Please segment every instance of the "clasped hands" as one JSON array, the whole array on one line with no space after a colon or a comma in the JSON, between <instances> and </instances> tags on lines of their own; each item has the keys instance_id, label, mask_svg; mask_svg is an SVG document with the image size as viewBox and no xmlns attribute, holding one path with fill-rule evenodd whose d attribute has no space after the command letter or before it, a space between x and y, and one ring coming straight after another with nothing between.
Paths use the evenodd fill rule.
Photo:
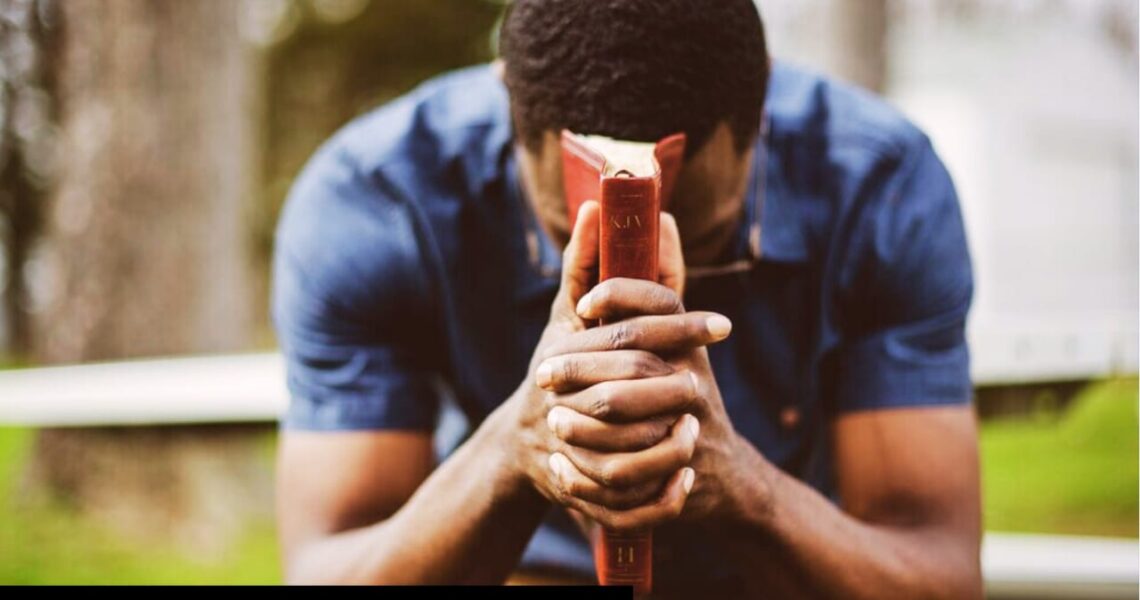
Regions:
<instances>
[{"instance_id":1,"label":"clasped hands","mask_svg":"<svg viewBox=\"0 0 1140 600\"><path fill-rule=\"evenodd\" d=\"M711 312L686 312L681 302L684 274L679 235L673 217L662 213L658 282L613 278L590 289L598 258L598 204L587 201L580 210L572 236L564 252L562 281L548 324L534 354L527 377L513 397L517 422L514 452L519 473L550 501L574 510L610 530L623 531L653 527L673 520L706 517L724 508L738 438L726 414L705 348L728 337L732 325L726 317Z\"/></svg>"}]
</instances>

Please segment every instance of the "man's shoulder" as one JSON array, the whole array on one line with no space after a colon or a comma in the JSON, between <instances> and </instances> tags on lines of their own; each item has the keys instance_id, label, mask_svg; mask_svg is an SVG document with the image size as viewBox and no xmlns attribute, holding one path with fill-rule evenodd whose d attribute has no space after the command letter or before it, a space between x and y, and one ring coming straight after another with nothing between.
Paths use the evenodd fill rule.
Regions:
<instances>
[{"instance_id":1,"label":"man's shoulder","mask_svg":"<svg viewBox=\"0 0 1140 600\"><path fill-rule=\"evenodd\" d=\"M505 91L490 67L484 65L451 72L424 82L411 91L355 119L336 132L310 158L290 188L276 231L277 254L289 256L321 290L339 290L350 280L355 291L371 298L380 287L392 288L395 280L422 287L422 251L418 239L416 216L426 204L459 201L481 186L485 178L497 175L498 156L509 135Z\"/></svg>"},{"instance_id":2,"label":"man's shoulder","mask_svg":"<svg viewBox=\"0 0 1140 600\"><path fill-rule=\"evenodd\" d=\"M765 251L771 259L812 261L823 310L815 313L822 341L839 356L828 406L840 412L937 404L956 404L969 401L968 351L964 331L973 291L973 276L964 223L952 179L928 137L887 101L855 86L786 65L775 70L771 87L769 146L774 155L765 211Z\"/></svg>"},{"instance_id":3,"label":"man's shoulder","mask_svg":"<svg viewBox=\"0 0 1140 600\"><path fill-rule=\"evenodd\" d=\"M865 251L877 250L866 245L854 246L839 254L827 252L837 238L852 243L880 236L890 228L903 232L942 221L946 215L958 212L956 191L947 171L927 135L886 100L856 86L791 65L781 64L774 66L767 107L769 123L767 147L776 157L777 170L770 174L768 202L772 207L765 250L772 256L794 258L836 256L855 264Z\"/></svg>"},{"instance_id":4,"label":"man's shoulder","mask_svg":"<svg viewBox=\"0 0 1140 600\"><path fill-rule=\"evenodd\" d=\"M344 158L350 159L356 168L366 172L378 169L397 169L414 163L415 170L422 171L457 160L475 163L494 161L510 135L508 98L505 87L489 65L478 65L445 73L425 81L410 91L356 118L340 129L325 145ZM488 164L472 165L486 169Z\"/></svg>"},{"instance_id":5,"label":"man's shoulder","mask_svg":"<svg viewBox=\"0 0 1140 600\"><path fill-rule=\"evenodd\" d=\"M849 83L814 72L804 67L780 62L774 64L767 102L770 132L775 141L789 143L815 152L862 152L871 157L896 158L923 148L930 143L926 135L900 111L884 99L871 92Z\"/></svg>"}]
</instances>

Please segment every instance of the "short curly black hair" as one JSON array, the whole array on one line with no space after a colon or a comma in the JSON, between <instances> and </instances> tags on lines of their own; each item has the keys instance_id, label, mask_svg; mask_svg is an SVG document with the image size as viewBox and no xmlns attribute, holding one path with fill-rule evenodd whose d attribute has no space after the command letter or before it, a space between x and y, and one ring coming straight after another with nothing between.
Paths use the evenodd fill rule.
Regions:
<instances>
[{"instance_id":1,"label":"short curly black hair","mask_svg":"<svg viewBox=\"0 0 1140 600\"><path fill-rule=\"evenodd\" d=\"M538 149L544 131L569 130L630 140L655 141L678 130L687 133L687 156L701 148L721 120L729 125L738 152L742 152L756 139L770 70L762 21L753 0L512 0L500 28L499 51L505 65L505 82L510 94L512 119L517 135L530 149Z\"/></svg>"}]
</instances>

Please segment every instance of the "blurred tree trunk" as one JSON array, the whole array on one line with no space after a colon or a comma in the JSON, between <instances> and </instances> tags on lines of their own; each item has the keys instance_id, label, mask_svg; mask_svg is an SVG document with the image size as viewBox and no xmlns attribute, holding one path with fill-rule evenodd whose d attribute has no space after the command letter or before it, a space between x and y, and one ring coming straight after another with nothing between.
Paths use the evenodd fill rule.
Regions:
<instances>
[{"instance_id":1,"label":"blurred tree trunk","mask_svg":"<svg viewBox=\"0 0 1140 600\"><path fill-rule=\"evenodd\" d=\"M832 39L829 61L836 75L878 93L885 92L888 75L888 40L889 0L832 0L826 10Z\"/></svg>"},{"instance_id":2,"label":"blurred tree trunk","mask_svg":"<svg viewBox=\"0 0 1140 600\"><path fill-rule=\"evenodd\" d=\"M61 34L56 74L59 116L58 169L39 240L33 247L28 271L33 358L42 364L246 349L251 341L253 307L249 231L250 164L257 120L247 112L255 95L256 57L239 36L239 3L232 0L68 0L59 3ZM29 474L32 485L133 531L209 543L218 539L210 524L226 523L242 503L257 502L262 513L269 513L270 474L249 461L260 454L244 447L257 441L239 428L117 428L41 430Z\"/></svg>"},{"instance_id":3,"label":"blurred tree trunk","mask_svg":"<svg viewBox=\"0 0 1140 600\"><path fill-rule=\"evenodd\" d=\"M57 72L60 118L60 167L41 246L35 249L47 271L33 288L33 353L43 361L64 362L243 348L249 341L250 314L247 203L250 187L247 173L252 119L243 109L251 102L251 55L237 33L237 3L227 0L183 2L166 0L70 0L60 3L63 36Z\"/></svg>"},{"instance_id":4,"label":"blurred tree trunk","mask_svg":"<svg viewBox=\"0 0 1140 600\"><path fill-rule=\"evenodd\" d=\"M0 86L0 366L9 359L26 353L30 337L21 301L24 297L24 281L17 266L25 263L27 250L38 228L45 187L50 182L54 91L52 65L55 61L55 12L51 0L0 0Z\"/></svg>"}]
</instances>

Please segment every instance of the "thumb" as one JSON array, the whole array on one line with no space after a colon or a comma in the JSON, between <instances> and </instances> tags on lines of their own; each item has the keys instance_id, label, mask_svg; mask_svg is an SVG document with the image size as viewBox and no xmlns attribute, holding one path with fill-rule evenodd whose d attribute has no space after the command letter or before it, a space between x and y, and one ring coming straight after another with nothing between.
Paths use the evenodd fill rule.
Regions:
<instances>
[{"instance_id":1,"label":"thumb","mask_svg":"<svg viewBox=\"0 0 1140 600\"><path fill-rule=\"evenodd\" d=\"M600 208L595 200L587 200L580 206L576 219L575 226L562 257L561 297L569 302L565 305L573 315L578 300L592 287L597 271L599 256L599 228Z\"/></svg>"},{"instance_id":2,"label":"thumb","mask_svg":"<svg viewBox=\"0 0 1140 600\"><path fill-rule=\"evenodd\" d=\"M683 298L685 279L685 268L679 231L675 219L670 213L662 212L660 216L660 239L658 264L659 274L659 283L675 291L679 298Z\"/></svg>"}]
</instances>

